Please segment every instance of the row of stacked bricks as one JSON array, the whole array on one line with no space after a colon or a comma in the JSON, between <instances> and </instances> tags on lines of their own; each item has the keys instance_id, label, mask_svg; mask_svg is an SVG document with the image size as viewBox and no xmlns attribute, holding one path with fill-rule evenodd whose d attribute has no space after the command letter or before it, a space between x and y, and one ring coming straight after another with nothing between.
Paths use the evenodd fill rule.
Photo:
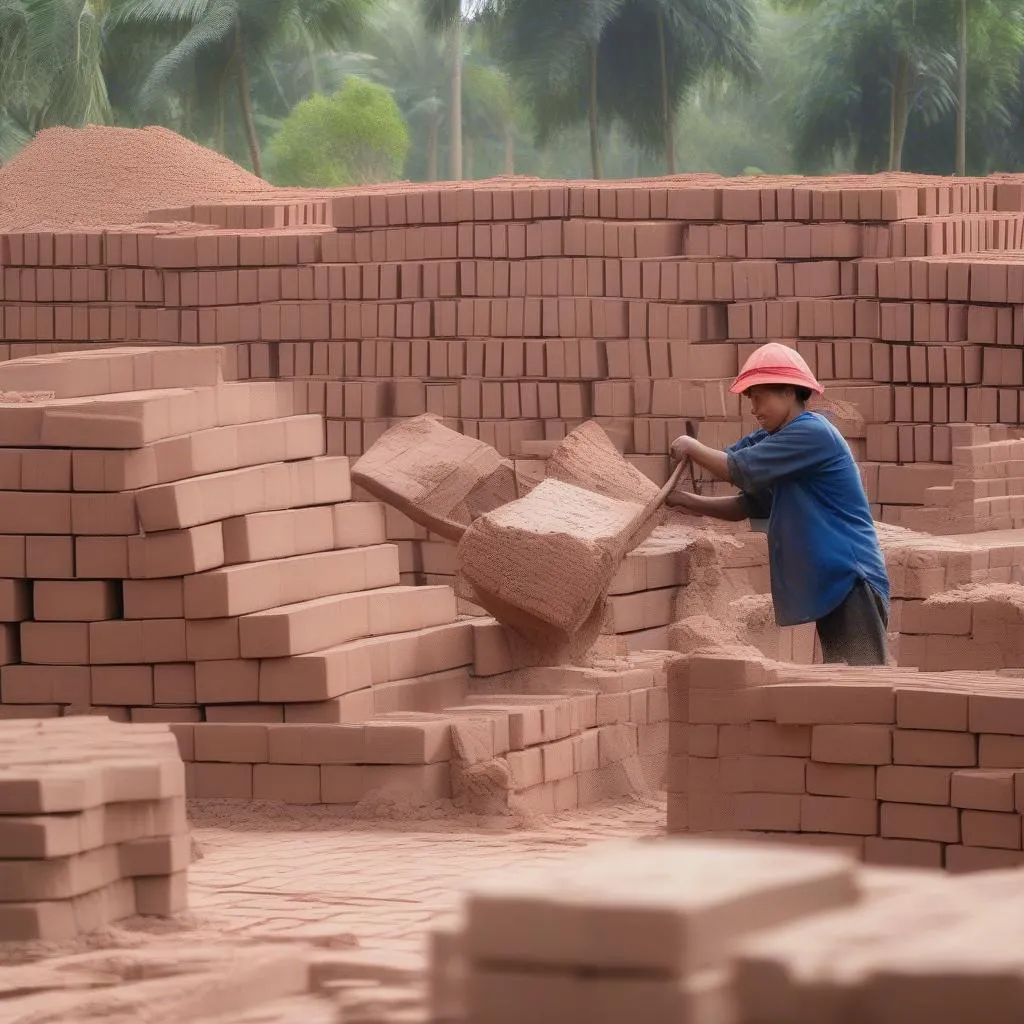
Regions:
<instances>
[{"instance_id":1,"label":"row of stacked bricks","mask_svg":"<svg viewBox=\"0 0 1024 1024\"><path fill-rule=\"evenodd\" d=\"M873 863L967 871L1023 864L1022 827L1024 820L1024 706L1017 680L993 674L965 672L925 673L902 669L879 671L839 667L798 667L731 657L695 656L670 666L669 830L768 833L781 840L842 845Z\"/></svg>"},{"instance_id":2,"label":"row of stacked bricks","mask_svg":"<svg viewBox=\"0 0 1024 1024\"><path fill-rule=\"evenodd\" d=\"M3 655L0 671L0 717L35 719L89 713L131 723L170 723L180 743L192 796L351 804L378 790L398 787L426 800L450 797L452 750L471 760L531 749L508 791L541 806L554 806L554 783L565 781L559 803L570 806L582 777L600 791L601 769L639 755L639 727L648 723L647 691L665 693L656 665L639 671L638 696L565 695L489 701L468 694L478 631L487 624L459 617L452 588L403 583L398 547L385 541L385 509L377 502L352 501L348 457L326 455L323 417L306 411L307 389L290 382L223 382L223 349L209 346L105 349L9 362L0 366L0 389L24 399L0 408L0 614ZM452 744L451 723L461 716L488 722L488 743L471 745L472 757ZM653 709L666 734L667 704ZM538 779L534 759L546 764Z\"/></svg>"},{"instance_id":3,"label":"row of stacked bricks","mask_svg":"<svg viewBox=\"0 0 1024 1024\"><path fill-rule=\"evenodd\" d=\"M1016 1024L1023 992L1017 954L1021 917L1020 871L1010 870L955 876L860 865L835 851L785 848L772 843L689 839L675 841L603 843L573 852L553 863L492 875L471 884L459 912L430 932L429 984L430 1020L499 1024L639 1020L652 1024L698 1021L704 1024L817 1024L843 1020L867 1024L957 1024L975 1017L979 993L984 993L984 1019L991 1024Z\"/></svg>"},{"instance_id":4,"label":"row of stacked bricks","mask_svg":"<svg viewBox=\"0 0 1024 1024\"><path fill-rule=\"evenodd\" d=\"M9 721L0 723L0 834L0 941L66 941L134 915L172 916L187 909L187 872L192 853L185 808L185 775L177 744L165 725L128 727L97 716L43 721Z\"/></svg>"},{"instance_id":5,"label":"row of stacked bricks","mask_svg":"<svg viewBox=\"0 0 1024 1024\"><path fill-rule=\"evenodd\" d=\"M769 337L796 345L835 398L853 403L864 422L849 429L878 516L891 523L954 482L954 450L974 443L953 428L962 423L988 425L998 441L1020 436L1019 386L1024 382L1024 265L1013 252L1024 236L1022 186L1013 179L878 178L694 180L572 185L527 180L440 188L406 185L314 196L303 202L272 194L249 205L153 211L165 224L82 232L9 234L2 240L2 336L10 344L165 342L230 345L237 377L291 377L307 385L310 408L327 413L329 453L359 455L396 418L433 410L511 455L526 441L557 439L588 415L598 419L653 479L665 478L667 446L688 419L698 420L702 439L722 447L746 429L739 400L724 388L753 346ZM971 496L975 528L1004 522L1017 506L982 485Z\"/></svg>"}]
</instances>

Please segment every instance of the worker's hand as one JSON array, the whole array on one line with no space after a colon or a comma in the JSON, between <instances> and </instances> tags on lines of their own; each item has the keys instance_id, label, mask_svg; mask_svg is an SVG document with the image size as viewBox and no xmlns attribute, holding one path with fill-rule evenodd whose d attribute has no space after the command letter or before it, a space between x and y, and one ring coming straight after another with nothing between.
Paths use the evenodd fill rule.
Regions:
<instances>
[{"instance_id":1,"label":"worker's hand","mask_svg":"<svg viewBox=\"0 0 1024 1024\"><path fill-rule=\"evenodd\" d=\"M690 501L691 495L680 489L675 489L665 498L665 505L686 514L693 515L697 514Z\"/></svg>"},{"instance_id":2,"label":"worker's hand","mask_svg":"<svg viewBox=\"0 0 1024 1024\"><path fill-rule=\"evenodd\" d=\"M683 435L676 438L673 442L670 451L671 456L674 461L680 462L690 456L695 439L687 435Z\"/></svg>"}]
</instances>

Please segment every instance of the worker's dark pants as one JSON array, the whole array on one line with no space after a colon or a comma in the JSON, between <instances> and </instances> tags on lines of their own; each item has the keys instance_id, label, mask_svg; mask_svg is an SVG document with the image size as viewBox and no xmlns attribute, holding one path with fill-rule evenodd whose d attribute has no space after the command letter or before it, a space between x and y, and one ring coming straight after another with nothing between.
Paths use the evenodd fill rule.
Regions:
<instances>
[{"instance_id":1,"label":"worker's dark pants","mask_svg":"<svg viewBox=\"0 0 1024 1024\"><path fill-rule=\"evenodd\" d=\"M887 637L888 613L885 603L863 578L857 582L847 597L838 607L816 623L824 664L843 663L854 666L883 665L887 664Z\"/></svg>"}]
</instances>

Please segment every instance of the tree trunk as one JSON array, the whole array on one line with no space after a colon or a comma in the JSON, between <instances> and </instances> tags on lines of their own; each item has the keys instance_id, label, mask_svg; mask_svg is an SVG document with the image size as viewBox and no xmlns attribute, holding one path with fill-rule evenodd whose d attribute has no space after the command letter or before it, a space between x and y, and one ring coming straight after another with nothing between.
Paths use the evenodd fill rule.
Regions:
<instances>
[{"instance_id":1,"label":"tree trunk","mask_svg":"<svg viewBox=\"0 0 1024 1024\"><path fill-rule=\"evenodd\" d=\"M507 175L515 175L515 138L513 126L511 122L506 122L504 129L504 173Z\"/></svg>"},{"instance_id":2,"label":"tree trunk","mask_svg":"<svg viewBox=\"0 0 1024 1024\"><path fill-rule=\"evenodd\" d=\"M451 180L460 181L463 177L462 100L462 69L463 63L462 44L462 23L460 14L453 22L449 31L449 38L451 50L451 78L450 115L451 137L450 144Z\"/></svg>"},{"instance_id":3,"label":"tree trunk","mask_svg":"<svg viewBox=\"0 0 1024 1024\"><path fill-rule=\"evenodd\" d=\"M663 12L659 9L657 17L661 88L661 95L666 168L666 175L674 175L676 171L676 162L674 128L674 112L671 108L669 92L667 52Z\"/></svg>"},{"instance_id":4,"label":"tree trunk","mask_svg":"<svg viewBox=\"0 0 1024 1024\"><path fill-rule=\"evenodd\" d=\"M899 53L891 94L889 171L901 171L903 147L906 134L909 110L909 90L910 68L906 53Z\"/></svg>"},{"instance_id":5,"label":"tree trunk","mask_svg":"<svg viewBox=\"0 0 1024 1024\"><path fill-rule=\"evenodd\" d=\"M475 146L472 138L465 139L464 154L464 173L467 180L473 180L475 177Z\"/></svg>"},{"instance_id":6,"label":"tree trunk","mask_svg":"<svg viewBox=\"0 0 1024 1024\"><path fill-rule=\"evenodd\" d=\"M314 94L323 94L322 83L317 60L317 52L312 37L307 29L303 27L302 32L310 68L310 78L312 90Z\"/></svg>"},{"instance_id":7,"label":"tree trunk","mask_svg":"<svg viewBox=\"0 0 1024 1024\"><path fill-rule=\"evenodd\" d=\"M588 109L588 116L592 172L594 179L602 179L600 144L598 132L598 46L596 42L591 49L590 74Z\"/></svg>"},{"instance_id":8,"label":"tree trunk","mask_svg":"<svg viewBox=\"0 0 1024 1024\"><path fill-rule=\"evenodd\" d=\"M240 20L236 18L235 27L235 53L236 73L243 124L248 144L253 172L257 177L262 177L260 145L255 126L252 105L248 70L243 46Z\"/></svg>"},{"instance_id":9,"label":"tree trunk","mask_svg":"<svg viewBox=\"0 0 1024 1024\"><path fill-rule=\"evenodd\" d=\"M222 154L226 152L225 125L225 80L223 74L217 86L214 145L216 150Z\"/></svg>"},{"instance_id":10,"label":"tree trunk","mask_svg":"<svg viewBox=\"0 0 1024 1024\"><path fill-rule=\"evenodd\" d=\"M427 154L427 181L437 181L438 173L439 115L435 113L431 115L428 121Z\"/></svg>"},{"instance_id":11,"label":"tree trunk","mask_svg":"<svg viewBox=\"0 0 1024 1024\"><path fill-rule=\"evenodd\" d=\"M967 0L960 0L960 29L958 64L957 114L956 133L955 173L961 177L966 175L966 133L967 109L968 27Z\"/></svg>"}]
</instances>

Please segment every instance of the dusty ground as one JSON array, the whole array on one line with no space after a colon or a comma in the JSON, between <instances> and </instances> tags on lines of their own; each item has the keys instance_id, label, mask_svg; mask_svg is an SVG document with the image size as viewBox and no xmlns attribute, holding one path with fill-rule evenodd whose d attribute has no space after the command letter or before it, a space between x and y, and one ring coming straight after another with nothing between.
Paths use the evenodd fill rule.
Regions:
<instances>
[{"instance_id":1,"label":"dusty ground","mask_svg":"<svg viewBox=\"0 0 1024 1024\"><path fill-rule=\"evenodd\" d=\"M423 1024L428 1020L424 974L428 928L449 919L467 882L492 872L508 872L523 864L553 863L579 847L611 839L655 835L664 831L665 801L656 798L605 805L526 823L514 819L360 820L314 809L198 803L190 807L198 853L190 874L190 914L177 920L134 919L71 946L0 945L0 1024L200 1024Z\"/></svg>"}]
</instances>

